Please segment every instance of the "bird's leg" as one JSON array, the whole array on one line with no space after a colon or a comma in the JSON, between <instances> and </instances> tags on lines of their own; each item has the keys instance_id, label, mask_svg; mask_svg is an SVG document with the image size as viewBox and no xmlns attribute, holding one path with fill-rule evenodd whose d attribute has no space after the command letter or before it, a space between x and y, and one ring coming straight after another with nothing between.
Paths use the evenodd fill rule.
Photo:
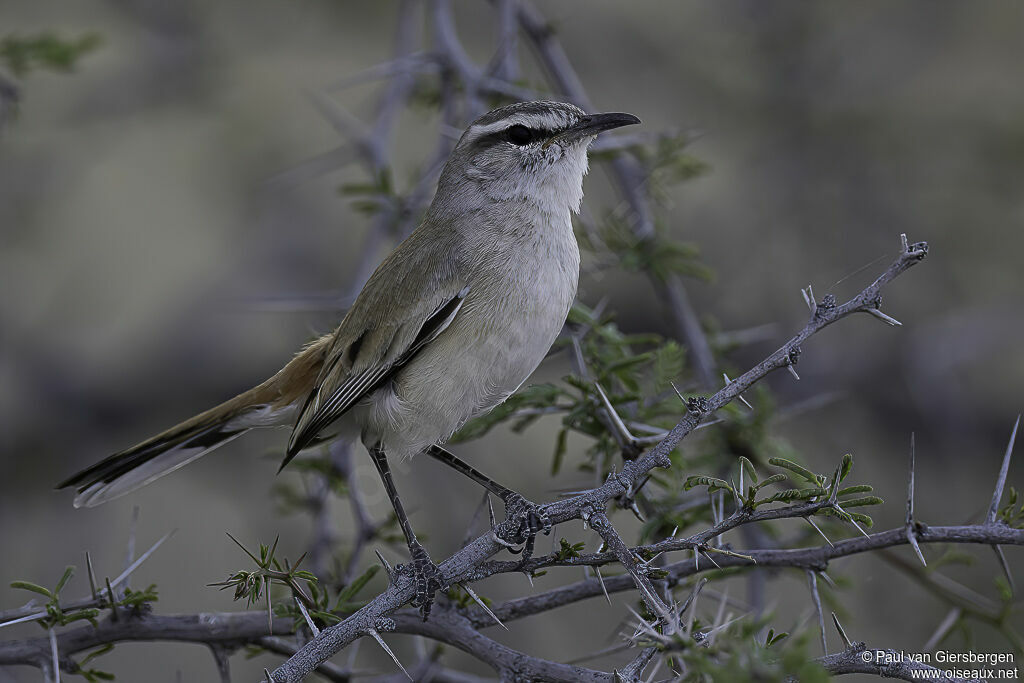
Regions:
<instances>
[{"instance_id":1,"label":"bird's leg","mask_svg":"<svg viewBox=\"0 0 1024 683\"><path fill-rule=\"evenodd\" d=\"M502 499L506 510L506 520L493 529L495 539L507 547L512 548L520 544L526 544L523 551L524 558L528 558L532 553L534 539L539 532L550 533L551 523L543 508L529 501L516 492L503 486L440 446L434 445L425 450L427 454L461 473L479 484Z\"/></svg>"},{"instance_id":2,"label":"bird's leg","mask_svg":"<svg viewBox=\"0 0 1024 683\"><path fill-rule=\"evenodd\" d=\"M416 595L412 604L419 608L425 622L429 615L436 591L446 589L447 585L443 575L422 545L418 542L395 486L385 452L378 445L368 449L380 476L385 489L395 511L398 522L407 541L411 556L411 568L416 585Z\"/></svg>"}]
</instances>

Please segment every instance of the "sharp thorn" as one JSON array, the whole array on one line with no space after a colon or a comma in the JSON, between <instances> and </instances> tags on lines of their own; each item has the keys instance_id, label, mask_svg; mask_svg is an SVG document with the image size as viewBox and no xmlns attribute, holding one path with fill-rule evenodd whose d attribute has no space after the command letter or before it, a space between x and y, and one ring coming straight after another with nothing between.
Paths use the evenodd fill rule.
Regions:
<instances>
[{"instance_id":1,"label":"sharp thorn","mask_svg":"<svg viewBox=\"0 0 1024 683\"><path fill-rule=\"evenodd\" d=\"M605 585L604 580L599 567L595 566L594 569L598 580L605 598L608 604L612 605L609 594Z\"/></svg>"},{"instance_id":2,"label":"sharp thorn","mask_svg":"<svg viewBox=\"0 0 1024 683\"><path fill-rule=\"evenodd\" d=\"M489 493L486 494L487 503L489 518L490 528L494 529L497 525L494 511L492 503L490 497Z\"/></svg>"},{"instance_id":3,"label":"sharp thorn","mask_svg":"<svg viewBox=\"0 0 1024 683\"><path fill-rule=\"evenodd\" d=\"M892 326L902 326L902 323L898 320L884 313L880 310L876 308L865 308L864 310L871 315Z\"/></svg>"},{"instance_id":4,"label":"sharp thorn","mask_svg":"<svg viewBox=\"0 0 1024 683\"><path fill-rule=\"evenodd\" d=\"M87 564L87 572L92 598L94 601L97 597L97 590L94 571L90 553L91 552L87 551L85 552Z\"/></svg>"},{"instance_id":5,"label":"sharp thorn","mask_svg":"<svg viewBox=\"0 0 1024 683\"><path fill-rule=\"evenodd\" d=\"M638 520L642 523L646 522L645 518L641 512L635 499L631 503L629 508L633 513Z\"/></svg>"},{"instance_id":6,"label":"sharp thorn","mask_svg":"<svg viewBox=\"0 0 1024 683\"><path fill-rule=\"evenodd\" d=\"M853 644L845 632L836 615L835 612L831 612L831 614L834 624L846 647L848 649L853 647Z\"/></svg>"},{"instance_id":7,"label":"sharp thorn","mask_svg":"<svg viewBox=\"0 0 1024 683\"><path fill-rule=\"evenodd\" d=\"M920 547L912 524L906 526L905 531L908 542L911 546L924 567L928 567Z\"/></svg>"},{"instance_id":8,"label":"sharp thorn","mask_svg":"<svg viewBox=\"0 0 1024 683\"><path fill-rule=\"evenodd\" d=\"M483 610L500 626L508 632L508 628L484 602L468 584L462 583L464 584L459 584L463 589L477 604Z\"/></svg>"},{"instance_id":9,"label":"sharp thorn","mask_svg":"<svg viewBox=\"0 0 1024 683\"><path fill-rule=\"evenodd\" d=\"M1013 428L1010 438L1001 466L997 480L991 504L986 518L988 523L994 523L998 510L998 506L1003 494L1009 466L1021 417L1018 415Z\"/></svg>"},{"instance_id":10,"label":"sharp thorn","mask_svg":"<svg viewBox=\"0 0 1024 683\"><path fill-rule=\"evenodd\" d=\"M319 628L315 625L302 601L295 597L294 599L308 626L314 637L318 636L320 632Z\"/></svg>"},{"instance_id":11,"label":"sharp thorn","mask_svg":"<svg viewBox=\"0 0 1024 683\"><path fill-rule=\"evenodd\" d=\"M808 516L804 518L824 539L828 542L829 546L834 547L834 545L828 537L824 533L818 525Z\"/></svg>"},{"instance_id":12,"label":"sharp thorn","mask_svg":"<svg viewBox=\"0 0 1024 683\"><path fill-rule=\"evenodd\" d=\"M828 655L828 650L824 620L821 602L817 584L817 576L815 572L811 570L807 570L808 583L812 594L813 603L817 613L821 635L821 640L824 654Z\"/></svg>"},{"instance_id":13,"label":"sharp thorn","mask_svg":"<svg viewBox=\"0 0 1024 683\"><path fill-rule=\"evenodd\" d=\"M914 518L915 477L915 462L916 456L915 435L912 431L911 437L908 488L906 520L906 524L909 528L913 524Z\"/></svg>"},{"instance_id":14,"label":"sharp thorn","mask_svg":"<svg viewBox=\"0 0 1024 683\"><path fill-rule=\"evenodd\" d=\"M379 549L375 549L374 552L380 562L385 570L388 576L390 581L393 574L393 570L391 564L384 558Z\"/></svg>"},{"instance_id":15,"label":"sharp thorn","mask_svg":"<svg viewBox=\"0 0 1024 683\"><path fill-rule=\"evenodd\" d=\"M1006 558L1001 546L997 544L993 544L992 547L995 553L1006 578L1012 594L1016 595L1015 583Z\"/></svg>"},{"instance_id":16,"label":"sharp thorn","mask_svg":"<svg viewBox=\"0 0 1024 683\"><path fill-rule=\"evenodd\" d=\"M787 369L790 373L796 380L800 380L800 377L795 368L792 364L787 364Z\"/></svg>"},{"instance_id":17,"label":"sharp thorn","mask_svg":"<svg viewBox=\"0 0 1024 683\"><path fill-rule=\"evenodd\" d=\"M953 607L939 625L936 630L928 640L921 651L932 651L942 640L954 626L960 618L962 614L962 608L958 607Z\"/></svg>"},{"instance_id":18,"label":"sharp thorn","mask_svg":"<svg viewBox=\"0 0 1024 683\"><path fill-rule=\"evenodd\" d=\"M125 580L167 540L176 533L177 529L173 529L162 537L152 546L120 574L110 585L115 587Z\"/></svg>"},{"instance_id":19,"label":"sharp thorn","mask_svg":"<svg viewBox=\"0 0 1024 683\"><path fill-rule=\"evenodd\" d=\"M376 640L376 641L392 659L394 662L409 679L410 681L414 681L413 678L401 663L393 652L380 635L375 629L370 629L367 633Z\"/></svg>"}]
</instances>

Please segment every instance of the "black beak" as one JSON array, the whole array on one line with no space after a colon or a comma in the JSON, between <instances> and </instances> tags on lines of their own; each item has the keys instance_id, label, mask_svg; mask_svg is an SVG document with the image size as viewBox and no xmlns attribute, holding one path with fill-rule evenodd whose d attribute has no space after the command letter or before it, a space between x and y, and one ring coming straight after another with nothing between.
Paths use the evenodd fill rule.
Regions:
<instances>
[{"instance_id":1,"label":"black beak","mask_svg":"<svg viewBox=\"0 0 1024 683\"><path fill-rule=\"evenodd\" d=\"M593 136L605 131L624 126L637 124L641 123L640 119L632 114L624 113L601 113L588 115L565 131L574 138L580 138L588 136Z\"/></svg>"}]
</instances>

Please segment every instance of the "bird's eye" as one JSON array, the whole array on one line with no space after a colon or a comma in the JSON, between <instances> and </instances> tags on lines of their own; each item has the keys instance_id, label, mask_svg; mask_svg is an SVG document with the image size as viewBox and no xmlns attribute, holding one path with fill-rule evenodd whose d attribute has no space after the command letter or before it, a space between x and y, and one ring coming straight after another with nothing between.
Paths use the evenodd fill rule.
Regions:
<instances>
[{"instance_id":1,"label":"bird's eye","mask_svg":"<svg viewBox=\"0 0 1024 683\"><path fill-rule=\"evenodd\" d=\"M513 144L520 146L530 143L534 138L534 132L525 126L517 124L506 129L505 134L506 139Z\"/></svg>"}]
</instances>

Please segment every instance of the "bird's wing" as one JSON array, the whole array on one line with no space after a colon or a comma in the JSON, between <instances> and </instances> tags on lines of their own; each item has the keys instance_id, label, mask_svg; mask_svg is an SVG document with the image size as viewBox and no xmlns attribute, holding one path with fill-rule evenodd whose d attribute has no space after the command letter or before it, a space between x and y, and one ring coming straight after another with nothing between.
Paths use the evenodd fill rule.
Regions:
<instances>
[{"instance_id":1,"label":"bird's wing","mask_svg":"<svg viewBox=\"0 0 1024 683\"><path fill-rule=\"evenodd\" d=\"M408 308L403 320L391 320L386 324L368 325L370 329L354 330L348 320L366 316L348 316L339 329L336 341L325 357L322 370L300 413L292 433L282 468L301 450L312 442L321 431L343 414L362 398L377 388L393 374L403 367L425 346L435 339L451 324L468 295L469 287L464 286L452 295L441 295L436 302L421 302Z\"/></svg>"}]
</instances>

